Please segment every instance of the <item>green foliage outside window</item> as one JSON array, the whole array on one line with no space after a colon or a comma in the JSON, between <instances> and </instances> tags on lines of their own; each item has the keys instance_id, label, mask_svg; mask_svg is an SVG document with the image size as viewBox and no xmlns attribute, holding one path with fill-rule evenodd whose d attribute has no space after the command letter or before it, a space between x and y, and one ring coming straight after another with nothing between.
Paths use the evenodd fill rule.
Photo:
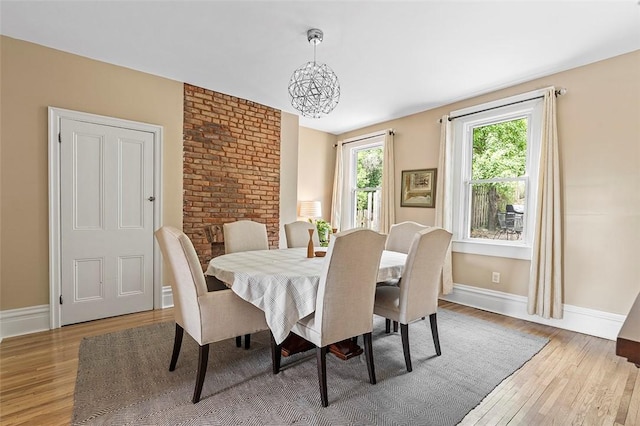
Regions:
<instances>
[{"instance_id":1,"label":"green foliage outside window","mask_svg":"<svg viewBox=\"0 0 640 426\"><path fill-rule=\"evenodd\" d=\"M380 188L382 180L382 172L383 152L382 147L377 147L359 151L357 154L357 165L356 188ZM363 192L358 192L357 209L358 211L367 209L367 193Z\"/></svg>"},{"instance_id":2,"label":"green foliage outside window","mask_svg":"<svg viewBox=\"0 0 640 426\"><path fill-rule=\"evenodd\" d=\"M527 132L527 121L525 117L520 119L474 128L473 135L472 180L477 180L499 178L515 178L523 176L526 172ZM487 185L496 188L498 208L503 211L507 204L517 204L519 195L516 184L511 183L492 183Z\"/></svg>"}]
</instances>

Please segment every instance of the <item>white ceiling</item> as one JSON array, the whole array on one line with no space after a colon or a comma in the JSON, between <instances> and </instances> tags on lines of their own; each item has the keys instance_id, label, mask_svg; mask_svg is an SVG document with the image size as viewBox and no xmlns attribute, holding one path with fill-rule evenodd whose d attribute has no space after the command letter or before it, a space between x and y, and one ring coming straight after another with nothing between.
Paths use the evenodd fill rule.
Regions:
<instances>
[{"instance_id":1,"label":"white ceiling","mask_svg":"<svg viewBox=\"0 0 640 426\"><path fill-rule=\"evenodd\" d=\"M563 1L249 1L14 1L0 0L0 34L203 87L295 113L290 104L287 89L289 79L294 69L313 58L313 47L306 41L306 32L310 27L324 30L324 42L317 47L317 60L328 64L340 78L341 101L332 113L320 119L300 119L300 125L336 134L439 106L564 70L640 49L640 7L637 0Z\"/></svg>"}]
</instances>

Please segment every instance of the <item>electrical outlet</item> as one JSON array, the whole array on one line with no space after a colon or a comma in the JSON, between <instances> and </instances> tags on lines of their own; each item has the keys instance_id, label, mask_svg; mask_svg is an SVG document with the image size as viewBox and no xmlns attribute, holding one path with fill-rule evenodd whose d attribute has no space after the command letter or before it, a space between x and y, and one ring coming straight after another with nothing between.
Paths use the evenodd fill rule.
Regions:
<instances>
[{"instance_id":1,"label":"electrical outlet","mask_svg":"<svg viewBox=\"0 0 640 426\"><path fill-rule=\"evenodd\" d=\"M492 275L492 283L500 283L500 273L498 272L493 272Z\"/></svg>"}]
</instances>

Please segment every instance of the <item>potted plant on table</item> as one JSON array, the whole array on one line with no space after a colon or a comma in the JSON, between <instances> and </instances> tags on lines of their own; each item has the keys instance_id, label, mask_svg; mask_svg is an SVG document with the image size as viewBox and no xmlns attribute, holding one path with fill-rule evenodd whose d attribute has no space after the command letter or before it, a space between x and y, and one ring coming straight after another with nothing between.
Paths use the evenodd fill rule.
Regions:
<instances>
[{"instance_id":1,"label":"potted plant on table","mask_svg":"<svg viewBox=\"0 0 640 426\"><path fill-rule=\"evenodd\" d=\"M315 222L321 246L324 247L328 246L329 242L329 234L331 231L331 225L323 219L316 219ZM310 222L315 223L311 219Z\"/></svg>"}]
</instances>

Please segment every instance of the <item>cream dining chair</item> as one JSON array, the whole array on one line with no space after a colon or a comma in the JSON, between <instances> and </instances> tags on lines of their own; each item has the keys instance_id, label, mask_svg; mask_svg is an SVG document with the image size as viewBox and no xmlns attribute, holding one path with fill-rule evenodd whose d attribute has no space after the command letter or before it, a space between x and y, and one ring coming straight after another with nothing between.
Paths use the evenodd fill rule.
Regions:
<instances>
[{"instance_id":1,"label":"cream dining chair","mask_svg":"<svg viewBox=\"0 0 640 426\"><path fill-rule=\"evenodd\" d=\"M326 370L326 356L329 345L363 334L366 360L371 385L376 383L371 337L373 322L373 306L376 280L385 239L383 235L367 229L354 229L337 234L331 241L324 261L318 289L315 312L298 321L290 331L316 345L316 354L318 374L322 406L328 407L328 400ZM278 374L280 369L281 347L276 344L272 334L272 353L273 373Z\"/></svg>"},{"instance_id":2,"label":"cream dining chair","mask_svg":"<svg viewBox=\"0 0 640 426\"><path fill-rule=\"evenodd\" d=\"M210 344L244 334L254 333L268 328L263 311L240 298L230 289L208 292L205 280L197 254L189 238L181 231L172 227L165 226L154 232L164 259L169 269L174 305L174 314L176 325L173 351L169 369L174 372L177 362L185 330L199 344L199 356L194 393L192 399L193 404L199 402L206 373Z\"/></svg>"},{"instance_id":3,"label":"cream dining chair","mask_svg":"<svg viewBox=\"0 0 640 426\"><path fill-rule=\"evenodd\" d=\"M375 296L374 313L387 319L400 323L400 328L404 355L407 371L412 371L409 343L408 325L414 321L429 316L436 353L439 357L441 351L437 328L437 321L436 317L441 273L447 249L451 241L452 234L441 228L431 227L418 232L415 235L405 263L400 286L377 286Z\"/></svg>"},{"instance_id":4,"label":"cream dining chair","mask_svg":"<svg viewBox=\"0 0 640 426\"><path fill-rule=\"evenodd\" d=\"M265 224L260 223L249 220L242 220L223 224L223 232L225 251L226 254L237 252L260 250L269 250L267 230ZM246 334L244 347L249 350L250 344L250 334ZM236 347L242 346L241 335L236 338Z\"/></svg>"},{"instance_id":5,"label":"cream dining chair","mask_svg":"<svg viewBox=\"0 0 640 426\"><path fill-rule=\"evenodd\" d=\"M424 229L430 228L427 226L411 221L406 221L400 223L394 224L390 227L385 246L385 250L394 251L404 253L408 253L416 233Z\"/></svg>"},{"instance_id":6,"label":"cream dining chair","mask_svg":"<svg viewBox=\"0 0 640 426\"><path fill-rule=\"evenodd\" d=\"M242 220L223 224L223 230L225 253L227 254L236 252L240 252L256 250L267 250L269 247L266 225L264 224L248 220Z\"/></svg>"},{"instance_id":7,"label":"cream dining chair","mask_svg":"<svg viewBox=\"0 0 640 426\"><path fill-rule=\"evenodd\" d=\"M309 228L314 230L312 237L314 247L320 247L320 242L318 232L315 225L313 223L305 221L298 221L290 223L284 225L287 245L288 248L303 247L307 247L309 240Z\"/></svg>"},{"instance_id":8,"label":"cream dining chair","mask_svg":"<svg viewBox=\"0 0 640 426\"><path fill-rule=\"evenodd\" d=\"M424 229L430 228L429 226L420 224L412 221L406 221L391 225L387 238L385 246L385 250L400 252L406 254L408 253L416 233ZM378 285L387 285L398 286L401 279L395 279L378 283ZM390 332L391 322L388 318L385 323L386 334ZM398 332L398 323L394 321L393 326L394 332Z\"/></svg>"}]
</instances>

